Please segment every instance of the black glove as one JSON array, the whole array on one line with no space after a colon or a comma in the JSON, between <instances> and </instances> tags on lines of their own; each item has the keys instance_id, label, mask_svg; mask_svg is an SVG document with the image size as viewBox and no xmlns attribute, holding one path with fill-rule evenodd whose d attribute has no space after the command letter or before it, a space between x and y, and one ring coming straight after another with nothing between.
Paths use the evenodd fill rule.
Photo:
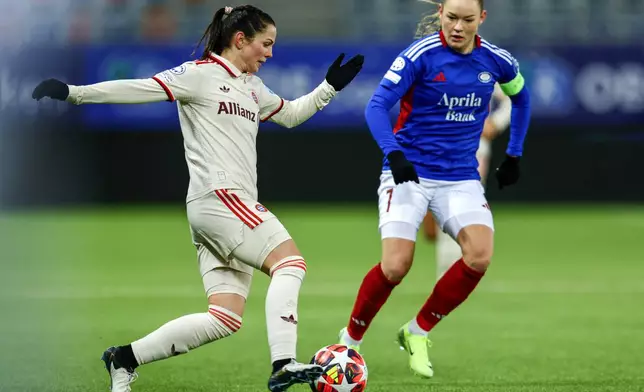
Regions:
<instances>
[{"instance_id":1,"label":"black glove","mask_svg":"<svg viewBox=\"0 0 644 392\"><path fill-rule=\"evenodd\" d=\"M503 189L503 187L515 184L518 180L520 176L520 169L519 164L520 158L516 157L506 156L505 160L501 164L496 170L496 178L499 185L499 189Z\"/></svg>"},{"instance_id":2,"label":"black glove","mask_svg":"<svg viewBox=\"0 0 644 392\"><path fill-rule=\"evenodd\" d=\"M34 90L32 94L32 98L38 100L42 99L44 97L50 97L50 98L63 101L66 100L69 95L69 89L68 85L56 79L49 79L40 83Z\"/></svg>"},{"instance_id":3,"label":"black glove","mask_svg":"<svg viewBox=\"0 0 644 392\"><path fill-rule=\"evenodd\" d=\"M340 91L350 83L357 75L361 71L364 61L364 55L357 55L350 59L344 65L340 65L345 56L342 52L329 68L326 75L326 80L336 91Z\"/></svg>"},{"instance_id":4,"label":"black glove","mask_svg":"<svg viewBox=\"0 0 644 392\"><path fill-rule=\"evenodd\" d=\"M396 149L387 155L387 159L396 185L409 181L419 183L419 179L416 171L412 163L409 162L402 151Z\"/></svg>"}]
</instances>

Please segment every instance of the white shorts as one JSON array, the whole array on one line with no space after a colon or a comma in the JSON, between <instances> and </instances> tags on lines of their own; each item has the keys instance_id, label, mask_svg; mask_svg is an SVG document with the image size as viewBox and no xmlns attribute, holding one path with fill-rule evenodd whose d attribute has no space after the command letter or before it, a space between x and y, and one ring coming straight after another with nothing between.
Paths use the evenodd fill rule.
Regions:
<instances>
[{"instance_id":1,"label":"white shorts","mask_svg":"<svg viewBox=\"0 0 644 392\"><path fill-rule=\"evenodd\" d=\"M279 220L267 209L241 190L217 190L187 203L187 213L193 242L197 248L199 268L207 295L218 293L233 293L247 298L254 270L261 268L267 256L282 243L292 238Z\"/></svg>"},{"instance_id":2,"label":"white shorts","mask_svg":"<svg viewBox=\"0 0 644 392\"><path fill-rule=\"evenodd\" d=\"M462 228L472 225L478 224L487 226L494 230L492 214L485 196L485 190L478 180L452 181L444 181L420 179L420 184L413 182L406 182L396 186L390 171L383 171L380 178L381 183L378 190L379 200L379 228L382 238L401 238L415 241L418 230L428 210L431 211L440 229L455 239Z\"/></svg>"}]
</instances>

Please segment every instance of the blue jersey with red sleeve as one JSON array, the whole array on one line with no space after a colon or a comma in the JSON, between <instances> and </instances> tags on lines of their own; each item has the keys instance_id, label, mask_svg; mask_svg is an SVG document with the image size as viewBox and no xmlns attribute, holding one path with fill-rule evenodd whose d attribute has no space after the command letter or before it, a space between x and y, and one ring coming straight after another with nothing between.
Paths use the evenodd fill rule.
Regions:
<instances>
[{"instance_id":1,"label":"blue jersey with red sleeve","mask_svg":"<svg viewBox=\"0 0 644 392\"><path fill-rule=\"evenodd\" d=\"M402 51L389 68L369 102L365 111L365 115L369 128L385 156L383 170L389 170L386 154L399 149L415 167L420 178L451 181L480 179L476 154L496 81L512 101L512 112L510 128L510 140L506 153L512 156L521 156L530 118L529 95L517 61L509 52L491 44L477 36L474 49L471 53L463 54L455 51L448 46L441 31L418 40ZM394 126L390 123L388 112L400 100L400 113Z\"/></svg>"}]
</instances>

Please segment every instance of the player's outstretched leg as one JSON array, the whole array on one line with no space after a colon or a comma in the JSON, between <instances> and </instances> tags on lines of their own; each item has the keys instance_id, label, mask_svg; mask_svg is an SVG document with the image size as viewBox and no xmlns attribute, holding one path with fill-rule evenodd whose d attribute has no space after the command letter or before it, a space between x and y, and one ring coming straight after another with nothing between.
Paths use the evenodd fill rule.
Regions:
<instances>
[{"instance_id":1,"label":"player's outstretched leg","mask_svg":"<svg viewBox=\"0 0 644 392\"><path fill-rule=\"evenodd\" d=\"M200 313L187 315L169 322L150 334L126 346L110 347L104 352L102 357L111 379L111 392L131 392L130 384L136 380L137 376L135 369L140 365L182 354L207 343L230 336L241 328L242 318L224 307L210 304L208 313Z\"/></svg>"},{"instance_id":2,"label":"player's outstretched leg","mask_svg":"<svg viewBox=\"0 0 644 392\"><path fill-rule=\"evenodd\" d=\"M457 238L464 256L451 267L436 284L432 293L415 318L400 329L398 337L402 348L408 351L410 355L410 366L413 372L424 377L433 377L433 368L427 354L428 348L432 346L427 335L436 325L469 297L484 275L489 265L492 254L493 232L490 227L480 224L474 224L461 229Z\"/></svg>"},{"instance_id":3,"label":"player's outstretched leg","mask_svg":"<svg viewBox=\"0 0 644 392\"><path fill-rule=\"evenodd\" d=\"M268 381L268 389L272 392L281 392L296 384L310 384L322 374L323 370L320 365L297 363L296 356L298 313L298 302L299 292L306 273L306 264L292 240L287 240L270 253L262 269L270 275L271 281L267 292L265 306L268 338L273 369Z\"/></svg>"}]
</instances>

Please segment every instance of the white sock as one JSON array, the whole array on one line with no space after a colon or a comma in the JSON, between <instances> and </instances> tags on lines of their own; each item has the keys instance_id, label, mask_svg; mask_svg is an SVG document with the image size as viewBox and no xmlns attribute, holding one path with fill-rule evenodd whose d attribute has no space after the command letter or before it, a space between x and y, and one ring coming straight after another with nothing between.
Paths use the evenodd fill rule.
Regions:
<instances>
[{"instance_id":1,"label":"white sock","mask_svg":"<svg viewBox=\"0 0 644 392\"><path fill-rule=\"evenodd\" d=\"M342 340L344 341L345 345L352 346L350 345L357 346L361 345L363 340L357 340L352 337L351 336L347 328L342 335Z\"/></svg>"},{"instance_id":2,"label":"white sock","mask_svg":"<svg viewBox=\"0 0 644 392\"><path fill-rule=\"evenodd\" d=\"M293 256L282 259L270 269L271 282L268 289L265 306L268 338L272 363L278 360L296 358L297 332L298 315L297 310L299 293L306 271L306 264L303 258L299 256Z\"/></svg>"},{"instance_id":3,"label":"white sock","mask_svg":"<svg viewBox=\"0 0 644 392\"><path fill-rule=\"evenodd\" d=\"M163 325L158 329L131 344L132 350L139 365L186 353L190 350L213 341L224 338L233 334L241 327L242 318L229 310L210 304L208 313L200 313L187 315L171 321Z\"/></svg>"},{"instance_id":4,"label":"white sock","mask_svg":"<svg viewBox=\"0 0 644 392\"><path fill-rule=\"evenodd\" d=\"M457 242L448 235L439 229L437 232L436 245L436 263L437 261L436 280L438 281L451 266L462 257L462 252L460 247Z\"/></svg>"},{"instance_id":5,"label":"white sock","mask_svg":"<svg viewBox=\"0 0 644 392\"><path fill-rule=\"evenodd\" d=\"M423 330L418 324L416 320L416 318L414 318L409 324L409 328L408 328L410 333L416 335L426 336L428 335L428 331Z\"/></svg>"}]
</instances>

